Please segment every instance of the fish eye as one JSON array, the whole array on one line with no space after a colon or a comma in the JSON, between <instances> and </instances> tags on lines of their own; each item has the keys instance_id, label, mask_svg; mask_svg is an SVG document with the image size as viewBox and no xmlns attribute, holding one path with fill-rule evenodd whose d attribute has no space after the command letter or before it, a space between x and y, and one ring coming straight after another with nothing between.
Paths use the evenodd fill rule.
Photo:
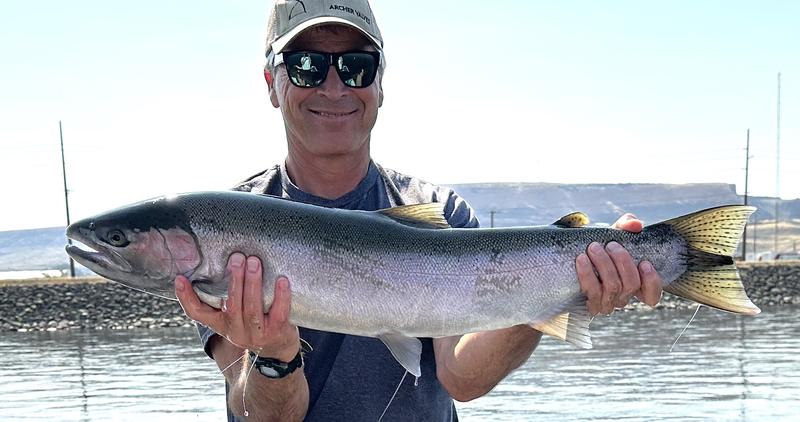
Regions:
<instances>
[{"instance_id":1,"label":"fish eye","mask_svg":"<svg viewBox=\"0 0 800 422\"><path fill-rule=\"evenodd\" d=\"M117 247L122 247L126 246L130 243L123 232L118 229L113 229L108 232L106 236L106 241L111 245Z\"/></svg>"}]
</instances>

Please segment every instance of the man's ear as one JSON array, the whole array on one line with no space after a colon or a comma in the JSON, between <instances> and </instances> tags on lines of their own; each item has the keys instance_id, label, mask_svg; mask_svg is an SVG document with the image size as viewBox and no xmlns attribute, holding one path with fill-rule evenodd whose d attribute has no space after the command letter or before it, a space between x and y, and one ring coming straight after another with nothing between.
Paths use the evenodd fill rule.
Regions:
<instances>
[{"instance_id":1,"label":"man's ear","mask_svg":"<svg viewBox=\"0 0 800 422\"><path fill-rule=\"evenodd\" d=\"M277 96L275 91L274 82L275 82L273 76L269 71L270 70L264 69L264 75L266 83L267 83L270 101L275 108L279 108L279 104Z\"/></svg>"},{"instance_id":2,"label":"man's ear","mask_svg":"<svg viewBox=\"0 0 800 422\"><path fill-rule=\"evenodd\" d=\"M379 86L379 96L378 107L381 107L384 99L384 95L382 85L382 83L380 83Z\"/></svg>"}]
</instances>

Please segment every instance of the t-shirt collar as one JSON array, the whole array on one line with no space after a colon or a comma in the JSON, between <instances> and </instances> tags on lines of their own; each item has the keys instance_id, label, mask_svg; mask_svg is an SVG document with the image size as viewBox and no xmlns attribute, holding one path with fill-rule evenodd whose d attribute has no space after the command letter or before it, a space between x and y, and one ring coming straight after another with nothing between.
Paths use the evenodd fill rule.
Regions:
<instances>
[{"instance_id":1,"label":"t-shirt collar","mask_svg":"<svg viewBox=\"0 0 800 422\"><path fill-rule=\"evenodd\" d=\"M347 208L347 205L359 201L370 190L374 187L379 175L377 168L371 159L365 176L353 190L335 199L329 199L317 196L303 191L292 182L289 177L285 165L285 160L280 167L282 188L285 194L291 199L310 204L321 206L336 208Z\"/></svg>"}]
</instances>

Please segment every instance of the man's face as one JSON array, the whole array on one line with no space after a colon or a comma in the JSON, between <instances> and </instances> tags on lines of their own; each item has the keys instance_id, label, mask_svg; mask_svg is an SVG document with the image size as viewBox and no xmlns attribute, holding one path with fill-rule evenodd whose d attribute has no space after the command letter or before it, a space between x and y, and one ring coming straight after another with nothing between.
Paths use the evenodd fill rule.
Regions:
<instances>
[{"instance_id":1,"label":"man's face","mask_svg":"<svg viewBox=\"0 0 800 422\"><path fill-rule=\"evenodd\" d=\"M369 152L370 133L376 121L378 109L382 101L382 91L379 77L367 88L350 88L342 82L333 66L329 66L327 78L318 88L303 88L294 86L289 80L283 63L275 71L270 96L272 104L282 110L290 151L317 157L328 157ZM333 53L354 50L376 50L357 30L342 26L312 28L303 32L287 47L286 51L310 50Z\"/></svg>"}]
</instances>

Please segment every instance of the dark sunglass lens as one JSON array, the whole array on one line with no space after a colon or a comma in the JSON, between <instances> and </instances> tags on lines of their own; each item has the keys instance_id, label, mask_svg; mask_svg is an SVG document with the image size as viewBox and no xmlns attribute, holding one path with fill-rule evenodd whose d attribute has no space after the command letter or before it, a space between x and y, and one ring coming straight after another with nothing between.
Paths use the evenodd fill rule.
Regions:
<instances>
[{"instance_id":1,"label":"dark sunglass lens","mask_svg":"<svg viewBox=\"0 0 800 422\"><path fill-rule=\"evenodd\" d=\"M292 83L300 87L314 87L318 86L323 82L327 74L328 66L325 56L319 53L307 52L293 52L285 54L284 59L288 75Z\"/></svg>"},{"instance_id":2,"label":"dark sunglass lens","mask_svg":"<svg viewBox=\"0 0 800 422\"><path fill-rule=\"evenodd\" d=\"M374 80L377 70L377 62L376 57L368 53L353 52L341 55L336 63L337 71L344 83L351 87L365 87L370 85Z\"/></svg>"}]
</instances>

